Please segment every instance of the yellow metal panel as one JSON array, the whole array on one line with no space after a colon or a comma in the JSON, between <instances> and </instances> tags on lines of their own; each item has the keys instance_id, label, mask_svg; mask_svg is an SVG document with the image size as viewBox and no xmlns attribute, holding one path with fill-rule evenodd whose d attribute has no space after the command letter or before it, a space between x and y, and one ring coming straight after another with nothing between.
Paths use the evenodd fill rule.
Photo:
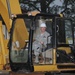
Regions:
<instances>
[{"instance_id":1,"label":"yellow metal panel","mask_svg":"<svg viewBox=\"0 0 75 75\"><path fill-rule=\"evenodd\" d=\"M53 49L53 64L56 64L56 49Z\"/></svg>"},{"instance_id":2,"label":"yellow metal panel","mask_svg":"<svg viewBox=\"0 0 75 75\"><path fill-rule=\"evenodd\" d=\"M47 71L58 71L57 66L58 65L35 65L34 67L34 71L42 71L40 72Z\"/></svg>"},{"instance_id":3,"label":"yellow metal panel","mask_svg":"<svg viewBox=\"0 0 75 75\"><path fill-rule=\"evenodd\" d=\"M55 71L59 72L64 71L68 71L75 70L75 68L65 68L67 67L63 68L57 68L57 65L53 65L55 64L51 65L35 65L34 68L34 72L41 72L39 71L44 72L48 72L49 71L54 72L52 71L56 72ZM71 64L74 65L75 67L75 64ZM68 65L70 64L65 64ZM65 65L64 63L63 65Z\"/></svg>"},{"instance_id":4,"label":"yellow metal panel","mask_svg":"<svg viewBox=\"0 0 75 75\"><path fill-rule=\"evenodd\" d=\"M0 70L3 70L3 66L4 65L0 64Z\"/></svg>"},{"instance_id":5,"label":"yellow metal panel","mask_svg":"<svg viewBox=\"0 0 75 75\"><path fill-rule=\"evenodd\" d=\"M0 0L0 15L2 16L3 20L5 23L9 33L10 30L12 21L10 17L8 16L12 14L21 14L21 10L19 2L19 0L4 0ZM9 13L7 5L7 1L9 2L9 4L10 14Z\"/></svg>"},{"instance_id":6,"label":"yellow metal panel","mask_svg":"<svg viewBox=\"0 0 75 75\"><path fill-rule=\"evenodd\" d=\"M10 4L11 14L21 14L21 10L19 2L19 0L9 0L10 2Z\"/></svg>"},{"instance_id":7,"label":"yellow metal panel","mask_svg":"<svg viewBox=\"0 0 75 75\"><path fill-rule=\"evenodd\" d=\"M2 52L0 52L0 65L3 64L3 59Z\"/></svg>"},{"instance_id":8,"label":"yellow metal panel","mask_svg":"<svg viewBox=\"0 0 75 75\"><path fill-rule=\"evenodd\" d=\"M14 41L19 41L20 43L20 48L23 48L25 44L25 40L28 40L28 32L26 26L24 22L24 20L20 19L18 19L15 24L17 24L15 26L14 33L14 37L13 35Z\"/></svg>"},{"instance_id":9,"label":"yellow metal panel","mask_svg":"<svg viewBox=\"0 0 75 75\"><path fill-rule=\"evenodd\" d=\"M10 31L10 22L9 15L8 11L6 7L6 4L5 0L1 1L3 0L1 0L0 3L0 14L2 17L7 27L8 31ZM4 3L2 2L4 1Z\"/></svg>"},{"instance_id":10,"label":"yellow metal panel","mask_svg":"<svg viewBox=\"0 0 75 75\"><path fill-rule=\"evenodd\" d=\"M69 47L60 47L57 49L66 51L67 54L71 53L71 48Z\"/></svg>"},{"instance_id":11,"label":"yellow metal panel","mask_svg":"<svg viewBox=\"0 0 75 75\"><path fill-rule=\"evenodd\" d=\"M21 14L21 10L19 2L19 0L0 0L0 3L2 3L4 7L5 7L8 11L7 2L9 2L9 9L10 7L11 14ZM1 7L2 7L2 6L1 5Z\"/></svg>"},{"instance_id":12,"label":"yellow metal panel","mask_svg":"<svg viewBox=\"0 0 75 75\"><path fill-rule=\"evenodd\" d=\"M0 20L0 38L1 46L2 56L3 54L2 58L3 62L2 60L3 64L6 64L5 55L5 51L4 40L2 32L2 22Z\"/></svg>"},{"instance_id":13,"label":"yellow metal panel","mask_svg":"<svg viewBox=\"0 0 75 75\"><path fill-rule=\"evenodd\" d=\"M6 0L0 0L0 4L1 2L6 9L7 9L7 7ZM1 7L2 7L2 6L1 5Z\"/></svg>"}]
</instances>

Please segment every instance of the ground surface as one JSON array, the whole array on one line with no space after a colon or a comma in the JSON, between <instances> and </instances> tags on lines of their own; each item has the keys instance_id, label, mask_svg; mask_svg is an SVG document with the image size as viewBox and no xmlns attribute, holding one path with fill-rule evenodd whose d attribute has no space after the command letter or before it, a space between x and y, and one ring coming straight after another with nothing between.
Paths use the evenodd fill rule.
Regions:
<instances>
[{"instance_id":1,"label":"ground surface","mask_svg":"<svg viewBox=\"0 0 75 75\"><path fill-rule=\"evenodd\" d=\"M0 75L45 75L42 73L33 73L29 74L29 73L24 74L20 73L9 73L11 74L7 73L1 73L0 71ZM64 73L58 74L59 73L53 75L75 75L75 73ZM50 74L49 73L49 75L50 75Z\"/></svg>"}]
</instances>

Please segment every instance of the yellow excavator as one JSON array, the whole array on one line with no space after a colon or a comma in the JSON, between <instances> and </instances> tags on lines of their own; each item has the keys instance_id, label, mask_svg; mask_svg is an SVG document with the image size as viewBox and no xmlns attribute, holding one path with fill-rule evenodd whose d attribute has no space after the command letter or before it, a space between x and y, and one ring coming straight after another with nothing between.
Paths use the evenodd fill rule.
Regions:
<instances>
[{"instance_id":1,"label":"yellow excavator","mask_svg":"<svg viewBox=\"0 0 75 75\"><path fill-rule=\"evenodd\" d=\"M17 14L16 17L13 18L12 28L11 33L9 44L9 57L11 70L15 72L22 72L27 73L27 72L31 73L36 72L43 72L45 75L54 74L58 72L62 72L67 71L67 72L71 71L75 71L75 58L74 54L75 56L74 45L74 31L72 23L73 22L69 19L63 18L63 16L58 14L45 14L40 13L34 16L29 16L26 14ZM40 47L38 46L35 47L37 54L40 54L38 55L39 56L35 55L34 47L33 49L34 45L33 47L34 40L37 34L38 35L40 32L40 25L41 23L45 23L47 27L46 28L48 29L46 29L50 34L51 35L47 37L47 47L42 46L41 53L40 51ZM23 27L26 31L26 28L28 32L24 31L22 31L22 27L23 24L19 23L18 25L17 22L19 20L25 21L25 22L27 26L25 27ZM35 62L36 58L37 56L38 63ZM27 38L27 33L29 33L28 37ZM17 36L16 37L16 38L13 37ZM39 37L38 41L40 39ZM48 42L51 41L50 43Z\"/></svg>"},{"instance_id":2,"label":"yellow excavator","mask_svg":"<svg viewBox=\"0 0 75 75\"><path fill-rule=\"evenodd\" d=\"M10 36L11 27L12 25L13 17L15 17L15 14L22 14L21 8L20 7L19 0L0 0L0 70L7 70L5 69L9 70L9 54L8 43ZM40 13L35 11L30 13L33 15L37 14L35 13ZM23 24L25 23L21 20L17 23L21 23ZM23 31L28 32L26 30ZM25 37L28 37L28 33L27 36ZM29 15L29 12L28 13Z\"/></svg>"},{"instance_id":3,"label":"yellow excavator","mask_svg":"<svg viewBox=\"0 0 75 75\"><path fill-rule=\"evenodd\" d=\"M35 14L37 13L22 14L20 7L19 2L18 0L0 0L0 36L1 34L0 39L0 70L7 69L9 69L9 66L5 67L9 62L11 70L11 71L20 73L28 73L41 72L45 74L45 75L54 74L57 72L68 71L75 71L75 59L74 36L74 31L72 23L73 22L69 19L64 18L61 14L51 14L41 13ZM35 55L33 45L34 39L36 36L36 35L40 33L40 25L41 23L45 23L47 25L46 29L50 34L47 38L47 47L42 46L41 52L39 51L39 47L36 47L37 52L39 53L38 57ZM38 59L38 63L35 62L36 56ZM2 28L5 28L3 31ZM5 30L5 34L4 32Z\"/></svg>"}]
</instances>

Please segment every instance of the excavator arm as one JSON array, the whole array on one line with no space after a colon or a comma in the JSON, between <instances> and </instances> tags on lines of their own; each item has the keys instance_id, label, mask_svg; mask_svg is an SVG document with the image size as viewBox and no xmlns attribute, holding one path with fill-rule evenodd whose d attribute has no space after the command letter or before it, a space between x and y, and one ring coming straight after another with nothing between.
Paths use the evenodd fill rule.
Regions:
<instances>
[{"instance_id":1,"label":"excavator arm","mask_svg":"<svg viewBox=\"0 0 75 75\"><path fill-rule=\"evenodd\" d=\"M7 28L8 32L10 32L11 25L12 23L12 18L11 20L12 14L22 14L21 9L19 3L19 1L17 0L0 0L0 14L3 19L4 22Z\"/></svg>"},{"instance_id":2,"label":"excavator arm","mask_svg":"<svg viewBox=\"0 0 75 75\"><path fill-rule=\"evenodd\" d=\"M8 42L10 37L10 33L12 25L14 15L21 14L22 14L19 2L19 0L0 0L0 18L1 16L0 23L0 70L6 69L5 66L5 65L9 63L9 55ZM20 27L20 26L16 28L14 36L14 41L18 41L17 40L18 37L20 43L21 42L24 44L21 44L21 46L25 44L24 43L22 40L24 40L26 36L26 40L28 38L28 34L25 23L24 24L24 20L19 19L19 21L18 19L16 25L20 25L19 24L21 25L22 23L22 27ZM19 34L22 33L21 36L22 36L21 38ZM25 27L25 31L24 29ZM23 33L24 32L26 33Z\"/></svg>"}]
</instances>

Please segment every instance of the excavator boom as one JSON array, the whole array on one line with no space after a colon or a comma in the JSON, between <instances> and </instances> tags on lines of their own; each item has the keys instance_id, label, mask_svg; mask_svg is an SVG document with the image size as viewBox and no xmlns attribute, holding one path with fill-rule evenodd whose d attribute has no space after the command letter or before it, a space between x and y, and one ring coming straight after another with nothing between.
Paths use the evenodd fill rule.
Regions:
<instances>
[{"instance_id":1,"label":"excavator boom","mask_svg":"<svg viewBox=\"0 0 75 75\"><path fill-rule=\"evenodd\" d=\"M8 42L10 37L10 33L12 25L12 23L14 15L18 14L22 14L19 2L19 0L0 0L0 70L6 69L5 66L5 65L9 63L9 55ZM18 33L23 33L23 34L20 36L24 36L23 35L27 37L25 38L28 38L28 33L26 28L25 30L22 28L25 28L26 25L25 25L24 21L19 19L17 22L17 24L21 24L20 25L22 24L24 27L17 27L17 31L16 29L14 38L16 41L16 38L20 39L24 39L24 37L23 37L17 36L20 34ZM26 32L24 33L23 32ZM20 41L21 43L21 40Z\"/></svg>"}]
</instances>

